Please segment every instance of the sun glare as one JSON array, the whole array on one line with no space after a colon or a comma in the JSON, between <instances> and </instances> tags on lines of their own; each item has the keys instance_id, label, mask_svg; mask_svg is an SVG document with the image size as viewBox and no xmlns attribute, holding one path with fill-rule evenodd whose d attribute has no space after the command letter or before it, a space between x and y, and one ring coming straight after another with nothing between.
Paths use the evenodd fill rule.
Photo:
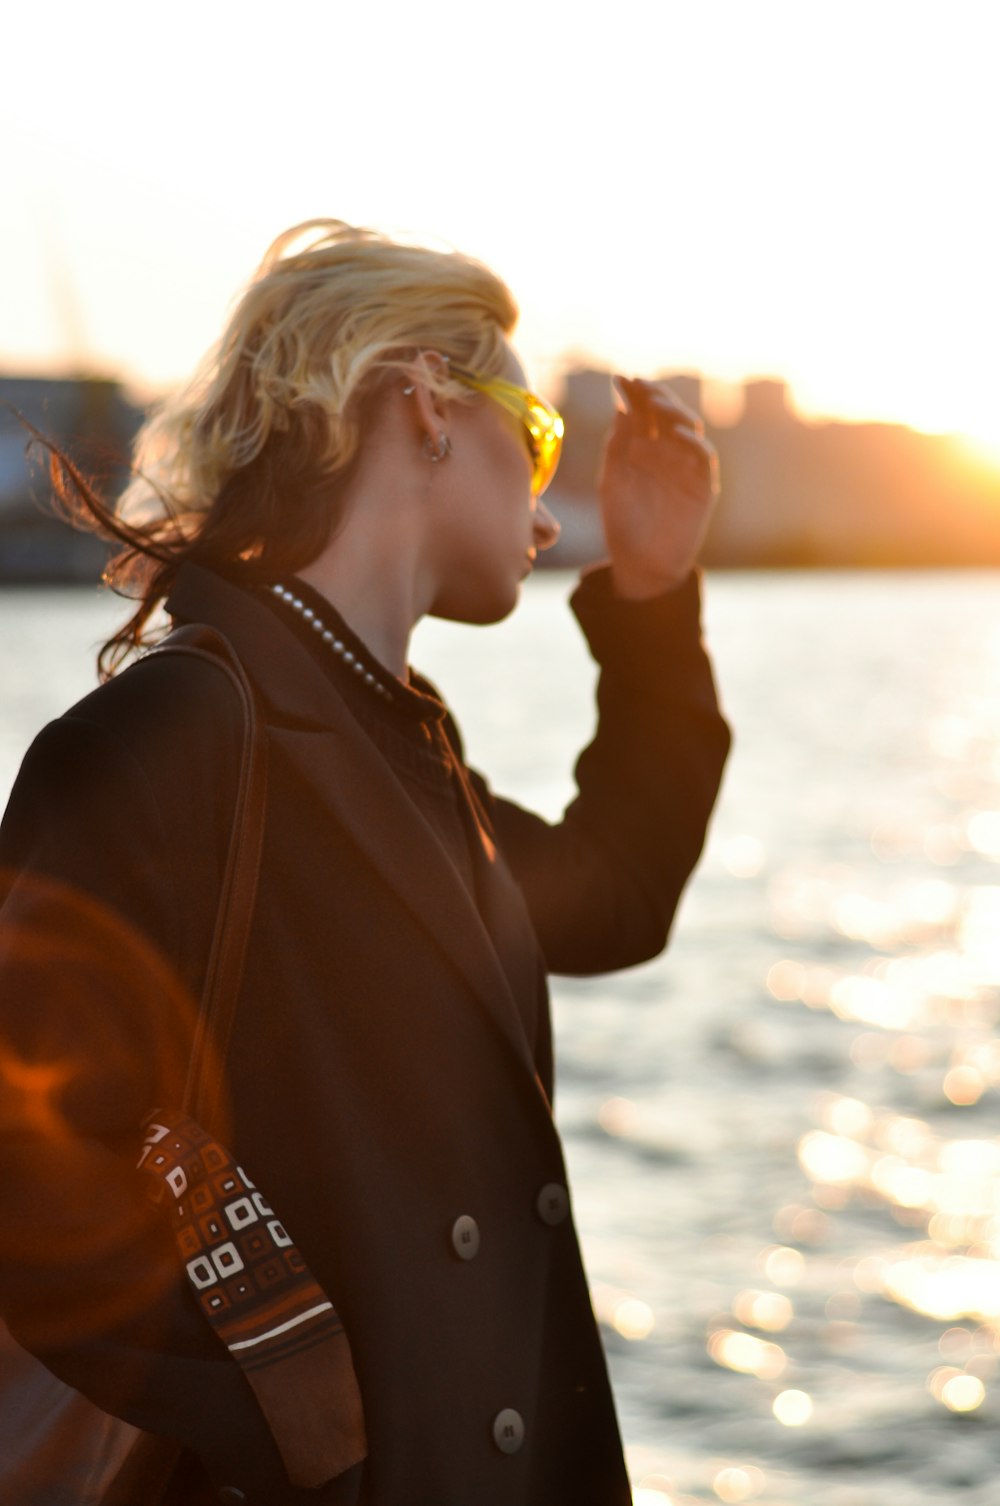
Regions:
<instances>
[{"instance_id":1,"label":"sun glare","mask_svg":"<svg viewBox=\"0 0 1000 1506\"><path fill-rule=\"evenodd\" d=\"M987 438L971 433L963 433L958 437L961 447L972 461L1000 474L1000 437ZM1000 409L997 410L996 423L1000 428Z\"/></svg>"}]
</instances>

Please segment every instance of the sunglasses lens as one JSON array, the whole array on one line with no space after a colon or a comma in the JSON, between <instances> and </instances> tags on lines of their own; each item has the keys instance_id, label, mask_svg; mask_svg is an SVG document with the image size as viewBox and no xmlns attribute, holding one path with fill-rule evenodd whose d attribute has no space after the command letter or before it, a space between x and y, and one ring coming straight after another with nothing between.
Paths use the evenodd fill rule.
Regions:
<instances>
[{"instance_id":1,"label":"sunglasses lens","mask_svg":"<svg viewBox=\"0 0 1000 1506\"><path fill-rule=\"evenodd\" d=\"M532 396L528 401L524 421L529 437L534 464L533 491L536 496L543 492L554 475L560 454L563 432L563 421L556 411Z\"/></svg>"},{"instance_id":2,"label":"sunglasses lens","mask_svg":"<svg viewBox=\"0 0 1000 1506\"><path fill-rule=\"evenodd\" d=\"M564 430L563 420L556 410L526 390L501 378L482 378L457 366L452 366L451 375L489 396L502 407L519 418L525 429L533 465L532 491L537 497L545 490L555 473L560 453Z\"/></svg>"}]
</instances>

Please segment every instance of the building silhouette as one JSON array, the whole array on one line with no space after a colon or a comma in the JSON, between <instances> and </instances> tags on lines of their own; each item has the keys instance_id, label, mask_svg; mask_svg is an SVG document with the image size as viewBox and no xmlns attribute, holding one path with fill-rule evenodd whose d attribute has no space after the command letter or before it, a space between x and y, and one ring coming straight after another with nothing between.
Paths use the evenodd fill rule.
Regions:
<instances>
[{"instance_id":1,"label":"building silhouette","mask_svg":"<svg viewBox=\"0 0 1000 1506\"><path fill-rule=\"evenodd\" d=\"M792 410L785 382L763 377L744 383L742 411L733 424L706 427L721 459L722 496L703 556L706 564L721 567L823 566L828 567L976 565L1000 564L1000 465L987 465L960 437L931 435L892 423L803 422ZM614 397L607 371L581 370L567 373L559 403L567 424L564 457L551 491L551 503L564 528L565 541L552 552L551 563L579 563L603 553L594 482L605 438L614 418ZM702 379L685 373L665 378L684 404L701 412Z\"/></svg>"},{"instance_id":2,"label":"building silhouette","mask_svg":"<svg viewBox=\"0 0 1000 1506\"><path fill-rule=\"evenodd\" d=\"M714 567L824 567L1000 565L1000 464L991 467L958 437L928 435L901 425L802 421L792 409L786 384L771 377L745 382L742 409L733 423L707 427L721 459L722 495L702 559ZM44 463L25 461L27 435L12 410L18 411L67 450L115 496L127 472L130 444L144 415L126 399L120 384L107 380L0 377L0 581L96 580L105 560L105 545L58 520L46 504L50 493ZM595 483L616 403L608 371L582 368L566 372L558 402L568 424L562 459L548 499L563 528L560 543L542 558L546 566L583 565L605 554ZM666 379L687 407L702 410L702 379L681 372Z\"/></svg>"},{"instance_id":3,"label":"building silhouette","mask_svg":"<svg viewBox=\"0 0 1000 1506\"><path fill-rule=\"evenodd\" d=\"M70 580L93 580L100 576L106 556L105 545L92 535L72 529L53 513L45 452L19 420L19 414L54 441L114 495L127 473L131 443L143 416L140 410L126 400L119 382L95 378L58 379L10 376L0 378L0 581L29 583Z\"/></svg>"}]
</instances>

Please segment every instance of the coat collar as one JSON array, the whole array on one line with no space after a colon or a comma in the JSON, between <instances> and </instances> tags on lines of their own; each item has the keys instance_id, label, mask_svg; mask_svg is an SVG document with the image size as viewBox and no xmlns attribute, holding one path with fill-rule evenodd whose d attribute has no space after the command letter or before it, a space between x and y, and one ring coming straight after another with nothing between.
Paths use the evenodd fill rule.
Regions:
<instances>
[{"instance_id":1,"label":"coat collar","mask_svg":"<svg viewBox=\"0 0 1000 1506\"><path fill-rule=\"evenodd\" d=\"M426 929L448 960L458 969L510 1047L534 1076L534 1060L509 983L479 912L439 840L357 722L330 679L292 631L267 604L240 587L200 566L185 564L165 604L170 615L186 622L207 623L227 637L259 694L270 740L320 796L335 820L348 830L360 850Z\"/></svg>"}]
</instances>

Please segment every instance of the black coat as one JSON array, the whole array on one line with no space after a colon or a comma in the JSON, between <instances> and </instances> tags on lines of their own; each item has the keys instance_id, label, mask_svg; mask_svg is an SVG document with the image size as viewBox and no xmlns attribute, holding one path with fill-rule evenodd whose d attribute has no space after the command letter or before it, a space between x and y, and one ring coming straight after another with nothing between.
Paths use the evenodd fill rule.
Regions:
<instances>
[{"instance_id":1,"label":"black coat","mask_svg":"<svg viewBox=\"0 0 1000 1506\"><path fill-rule=\"evenodd\" d=\"M9 941L0 953L7 1058L71 1063L67 1077L0 1148L0 1167L15 1234L0 1253L11 1325L57 1372L109 1410L185 1440L217 1486L235 1484L252 1503L361 1500L388 1506L621 1506L629 1500L614 1414L571 1216L542 1191L566 1186L554 1122L545 970L591 974L657 955L701 846L729 741L698 635L697 580L650 604L615 601L605 575L589 576L573 601L601 667L598 734L577 763L578 797L557 826L494 797L476 777L492 889L482 914L437 840L315 659L265 602L214 574L187 566L168 605L178 619L212 624L229 636L258 691L269 743L270 785L258 904L230 1057L231 1113L225 1131L238 1158L278 1212L345 1322L359 1375L371 1448L365 1467L315 1493L290 1488L247 1383L208 1328L184 1284L168 1234L146 1209L131 1167L140 1118L175 1089L215 914L242 734L237 701L213 668L177 658L142 660L45 729L28 753L0 834L0 863L13 875L3 912ZM525 1441L514 1453L496 1447L493 1421L504 1408L521 1414ZM451 1235L463 1214L475 1218L481 1242L475 1259L459 1259ZM57 894L37 881L43 874L70 886ZM23 936L48 937L40 960Z\"/></svg>"}]
</instances>

